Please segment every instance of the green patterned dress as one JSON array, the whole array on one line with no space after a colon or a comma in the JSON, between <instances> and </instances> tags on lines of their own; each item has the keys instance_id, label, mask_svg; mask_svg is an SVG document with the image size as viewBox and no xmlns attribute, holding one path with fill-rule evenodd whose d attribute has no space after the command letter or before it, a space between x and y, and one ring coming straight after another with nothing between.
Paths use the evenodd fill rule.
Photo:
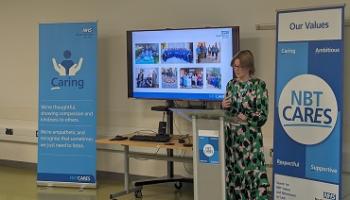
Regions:
<instances>
[{"instance_id":1,"label":"green patterned dress","mask_svg":"<svg viewBox=\"0 0 350 200\"><path fill-rule=\"evenodd\" d=\"M267 190L269 184L266 172L265 160L263 150L263 138L261 128L266 122L268 114L268 94L265 82L257 78L253 78L245 82L240 82L234 79L227 83L226 96L230 96L232 99L231 107L226 111L225 122L225 143L226 175L226 200L268 200ZM236 116L240 113L244 114L247 118L247 124L238 124L232 122L232 117Z\"/></svg>"}]
</instances>

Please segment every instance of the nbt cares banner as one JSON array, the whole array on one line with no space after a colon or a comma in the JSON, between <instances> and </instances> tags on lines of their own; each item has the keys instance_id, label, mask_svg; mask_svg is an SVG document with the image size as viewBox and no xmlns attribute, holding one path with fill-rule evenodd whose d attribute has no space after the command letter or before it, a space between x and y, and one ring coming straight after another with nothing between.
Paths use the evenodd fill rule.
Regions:
<instances>
[{"instance_id":1,"label":"nbt cares banner","mask_svg":"<svg viewBox=\"0 0 350 200\"><path fill-rule=\"evenodd\" d=\"M343 34L344 6L329 7L295 10L284 10L277 13L276 75L274 146L274 200L308 200L341 199L341 174L343 96L343 85L344 47Z\"/></svg>"},{"instance_id":2,"label":"nbt cares banner","mask_svg":"<svg viewBox=\"0 0 350 200\"><path fill-rule=\"evenodd\" d=\"M94 22L90 23L70 23L40 24L39 29L39 52L40 56L39 63L39 104L38 157L38 165L37 184L42 185L90 187L96 187L96 146L95 142L96 134L96 114L97 38L97 24Z\"/></svg>"}]
</instances>

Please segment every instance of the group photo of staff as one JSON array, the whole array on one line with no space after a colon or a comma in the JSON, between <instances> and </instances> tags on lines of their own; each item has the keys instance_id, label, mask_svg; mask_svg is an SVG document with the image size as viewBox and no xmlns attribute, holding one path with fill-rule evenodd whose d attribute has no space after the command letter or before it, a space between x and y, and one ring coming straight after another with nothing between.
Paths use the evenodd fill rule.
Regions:
<instances>
[{"instance_id":1,"label":"group photo of staff","mask_svg":"<svg viewBox=\"0 0 350 200\"><path fill-rule=\"evenodd\" d=\"M202 89L203 87L203 68L181 68L180 71L180 88L195 89Z\"/></svg>"},{"instance_id":2,"label":"group photo of staff","mask_svg":"<svg viewBox=\"0 0 350 200\"><path fill-rule=\"evenodd\" d=\"M162 43L161 46L161 53L162 63L167 64L173 64L192 63L193 61L193 43L191 42L182 42L180 43Z\"/></svg>"},{"instance_id":3,"label":"group photo of staff","mask_svg":"<svg viewBox=\"0 0 350 200\"><path fill-rule=\"evenodd\" d=\"M158 64L159 62L159 44L157 43L144 43L146 44L139 43L141 44L136 44L135 53L135 63L138 64Z\"/></svg>"},{"instance_id":4,"label":"group photo of staff","mask_svg":"<svg viewBox=\"0 0 350 200\"><path fill-rule=\"evenodd\" d=\"M214 67L212 68L207 68L206 70L206 74L207 88L214 89L221 89L222 85L221 84L222 77L221 73L220 68Z\"/></svg>"},{"instance_id":5,"label":"group photo of staff","mask_svg":"<svg viewBox=\"0 0 350 200\"><path fill-rule=\"evenodd\" d=\"M220 63L221 61L221 46L220 42L199 42L197 43L196 44L196 50L195 48L196 54L196 62L199 63Z\"/></svg>"},{"instance_id":6,"label":"group photo of staff","mask_svg":"<svg viewBox=\"0 0 350 200\"><path fill-rule=\"evenodd\" d=\"M137 69L136 82L136 87L139 88L159 88L159 75L158 68L149 68L143 67Z\"/></svg>"}]
</instances>

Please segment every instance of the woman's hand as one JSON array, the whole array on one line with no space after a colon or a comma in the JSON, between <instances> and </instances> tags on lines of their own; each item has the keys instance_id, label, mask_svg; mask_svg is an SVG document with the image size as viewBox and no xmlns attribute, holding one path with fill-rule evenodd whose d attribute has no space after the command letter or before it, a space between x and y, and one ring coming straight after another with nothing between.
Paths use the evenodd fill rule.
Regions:
<instances>
[{"instance_id":1,"label":"woman's hand","mask_svg":"<svg viewBox=\"0 0 350 200\"><path fill-rule=\"evenodd\" d=\"M240 113L239 113L237 117L243 121L246 121L247 119L247 118L244 114Z\"/></svg>"},{"instance_id":2,"label":"woman's hand","mask_svg":"<svg viewBox=\"0 0 350 200\"><path fill-rule=\"evenodd\" d=\"M222 101L221 105L222 103L222 108L225 109L232 107L231 106L231 99L228 97L227 97Z\"/></svg>"}]
</instances>

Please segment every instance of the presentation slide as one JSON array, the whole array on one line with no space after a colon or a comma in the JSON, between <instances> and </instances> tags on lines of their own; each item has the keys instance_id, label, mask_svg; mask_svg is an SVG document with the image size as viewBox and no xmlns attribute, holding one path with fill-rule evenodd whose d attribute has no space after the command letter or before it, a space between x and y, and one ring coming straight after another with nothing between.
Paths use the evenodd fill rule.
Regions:
<instances>
[{"instance_id":1,"label":"presentation slide","mask_svg":"<svg viewBox=\"0 0 350 200\"><path fill-rule=\"evenodd\" d=\"M132 52L132 78L132 93L132 97L136 98L157 99L174 99L219 101L224 98L226 83L233 78L233 72L230 63L235 51L233 41L234 41L233 28L208 28L192 29L170 30L137 31L131 32Z\"/></svg>"}]
</instances>

